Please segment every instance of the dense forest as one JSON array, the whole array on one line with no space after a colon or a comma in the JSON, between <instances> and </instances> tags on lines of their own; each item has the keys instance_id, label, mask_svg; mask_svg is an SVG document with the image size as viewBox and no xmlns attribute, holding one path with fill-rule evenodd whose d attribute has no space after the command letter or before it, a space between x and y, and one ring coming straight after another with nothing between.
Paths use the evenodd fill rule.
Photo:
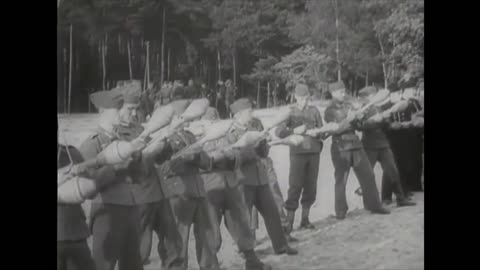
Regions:
<instances>
[{"instance_id":1,"label":"dense forest","mask_svg":"<svg viewBox=\"0 0 480 270\"><path fill-rule=\"evenodd\" d=\"M205 82L209 88L215 88L218 80L231 79L237 90L236 95L254 97L261 107L277 105L286 99L296 81L303 80L308 84L316 96L320 96L329 82L341 80L353 94L366 85L376 84L380 87L395 87L401 78L407 76L414 79L423 77L424 49L424 0L188 0L58 0L57 79L57 109L58 113L94 111L87 98L90 92L114 88L119 80L141 80L144 89L160 85L165 81L194 79L196 83Z\"/></svg>"}]
</instances>

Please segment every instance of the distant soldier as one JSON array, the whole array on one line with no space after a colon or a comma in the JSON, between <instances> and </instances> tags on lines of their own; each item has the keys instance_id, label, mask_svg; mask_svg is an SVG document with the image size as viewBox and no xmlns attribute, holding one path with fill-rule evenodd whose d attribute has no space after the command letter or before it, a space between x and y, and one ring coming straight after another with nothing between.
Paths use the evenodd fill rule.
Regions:
<instances>
[{"instance_id":1,"label":"distant soldier","mask_svg":"<svg viewBox=\"0 0 480 270\"><path fill-rule=\"evenodd\" d=\"M218 81L218 86L216 94L216 101L215 106L219 112L220 116L221 119L225 119L229 118L228 108L226 106L226 101L225 103L226 97L226 88L223 82L224 81Z\"/></svg>"},{"instance_id":2,"label":"distant soldier","mask_svg":"<svg viewBox=\"0 0 480 270\"><path fill-rule=\"evenodd\" d=\"M350 168L352 168L359 182L363 192L363 202L365 208L373 213L384 214L389 214L390 212L382 206L379 196L375 180L375 176L367 155L359 138L355 133L354 122L359 117L352 111L352 105L345 102L345 87L342 81L330 84L329 89L332 93L333 101L325 110L325 121L328 123L334 122L339 124L338 129L333 132L331 150L332 161L334 166L335 184L335 210L337 219L344 219L348 210L345 190Z\"/></svg>"},{"instance_id":3,"label":"distant soldier","mask_svg":"<svg viewBox=\"0 0 480 270\"><path fill-rule=\"evenodd\" d=\"M87 244L87 239L90 233L87 226L85 214L80 204L73 204L57 203L57 270L96 270L95 264L91 256L90 250ZM58 151L57 168L62 168L72 163L76 164L83 161L81 154L75 147L58 144Z\"/></svg>"},{"instance_id":4,"label":"distant soldier","mask_svg":"<svg viewBox=\"0 0 480 270\"><path fill-rule=\"evenodd\" d=\"M320 154L323 148L322 135L312 137L307 130L323 127L323 122L320 113L317 108L308 104L310 94L308 88L305 84L297 84L295 91L296 105L292 107L292 113L288 120L282 125L277 128L276 132L278 137L283 138L293 134L304 135L305 140L300 146L290 146L290 171L288 197L285 203L290 230L292 230L295 213L299 204L300 195L302 195L301 203L302 205L302 216L300 228L314 229L314 225L310 223L309 218L310 209L316 199Z\"/></svg>"},{"instance_id":5,"label":"distant soldier","mask_svg":"<svg viewBox=\"0 0 480 270\"><path fill-rule=\"evenodd\" d=\"M200 95L199 90L198 90L196 85L195 85L193 80L191 78L188 82L188 84L185 88L185 91L188 96L193 99L198 98Z\"/></svg>"},{"instance_id":6,"label":"distant soldier","mask_svg":"<svg viewBox=\"0 0 480 270\"><path fill-rule=\"evenodd\" d=\"M393 153L390 147L389 143L383 130L385 129L387 124L379 113L381 111L376 107L371 107L366 117L359 122L359 129L363 132L362 139L363 146L367 154L370 163L373 169L378 160L380 164L384 174L388 175L394 190L396 196L397 206L413 206L415 203L407 199L402 188L400 177L396 164ZM359 90L359 98L363 100L365 104L368 103L369 99L376 94L377 90L374 86L369 86Z\"/></svg>"},{"instance_id":7,"label":"distant soldier","mask_svg":"<svg viewBox=\"0 0 480 270\"><path fill-rule=\"evenodd\" d=\"M285 254L293 255L298 254L297 250L290 247L288 243L282 228L279 213L269 186L269 182L265 168L258 158L250 162L241 165L237 174L244 186L244 191L247 206L251 213L253 205L258 210L264 219L266 228L272 242L273 248L276 254ZM234 125L227 136L228 142L232 144L239 140L242 135L249 131L263 131L263 126L260 120L252 116L252 104L247 98L240 98L229 107L234 116ZM268 156L269 147L265 139L258 143L257 149L258 157L264 157Z\"/></svg>"},{"instance_id":8,"label":"distant soldier","mask_svg":"<svg viewBox=\"0 0 480 270\"><path fill-rule=\"evenodd\" d=\"M235 100L235 86L232 85L232 81L229 79L227 79L225 85L226 88L225 93L225 102L228 113L230 113L229 107Z\"/></svg>"}]
</instances>

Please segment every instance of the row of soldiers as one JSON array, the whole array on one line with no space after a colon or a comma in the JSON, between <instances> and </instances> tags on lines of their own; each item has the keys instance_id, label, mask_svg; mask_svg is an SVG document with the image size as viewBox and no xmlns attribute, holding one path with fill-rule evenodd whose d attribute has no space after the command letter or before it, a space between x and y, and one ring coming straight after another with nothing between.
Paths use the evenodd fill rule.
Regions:
<instances>
[{"instance_id":1,"label":"row of soldiers","mask_svg":"<svg viewBox=\"0 0 480 270\"><path fill-rule=\"evenodd\" d=\"M136 142L141 138L145 127L136 120L140 101L137 89L98 92L91 96L92 101L101 111L98 130L83 143L78 150L69 146L59 146L58 168L74 163L68 175L83 176L96 183L96 190L87 198L92 200L88 227L81 205L58 200L58 269L113 269L117 263L120 269L142 269L150 254L153 231L159 238L158 252L164 269L187 269L189 233L193 225L198 263L201 269L219 269L217 254L221 246L220 224L222 219L245 259L245 269L272 269L259 260L255 253L255 236L251 228L251 214L254 206L262 216L275 253L294 255L299 252L288 244L295 214L301 194L302 213L301 228L314 228L309 219L309 210L316 198L319 158L325 138L332 137L332 158L335 169L335 209L337 218L344 219L348 209L345 190L349 169L353 168L362 189L365 208L373 213L388 214L389 210L381 204L373 172L374 161L380 160L389 181L393 184L398 206L415 205L405 195L401 185L399 174L388 147L369 147L368 142L379 140L378 124L389 122L390 115L382 115L372 110L360 113L351 109L355 103L345 101L345 87L340 82L330 86L333 99L324 114L325 126L318 110L309 104L309 89L300 83L295 90L297 104L289 109L288 116L274 132L280 138L302 138L290 147L291 164L288 197L285 203L286 215L282 224L281 194L269 174L273 167L268 165L269 142L263 137L252 145L234 148L228 147L240 141L250 132L264 130L262 122L254 116L251 102L243 97L229 106L234 120L224 137L202 144L200 150L174 157L199 142L201 138L192 127L195 121L183 124L154 144L153 150L148 152L135 152L127 162L83 168L80 161L94 159L116 141ZM219 115L213 107L199 116L200 120L215 120ZM359 101L365 105L376 93L375 89L369 89ZM173 101L191 98L182 92L172 94ZM85 239L92 233L92 258ZM355 130L365 131L361 142ZM177 116L186 109L183 105L176 109Z\"/></svg>"}]
</instances>

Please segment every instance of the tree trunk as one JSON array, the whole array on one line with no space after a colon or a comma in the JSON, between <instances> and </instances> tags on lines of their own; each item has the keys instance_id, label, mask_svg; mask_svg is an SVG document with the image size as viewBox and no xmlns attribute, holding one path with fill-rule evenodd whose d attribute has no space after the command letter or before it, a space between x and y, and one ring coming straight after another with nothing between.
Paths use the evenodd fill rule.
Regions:
<instances>
[{"instance_id":1,"label":"tree trunk","mask_svg":"<svg viewBox=\"0 0 480 270\"><path fill-rule=\"evenodd\" d=\"M121 47L121 38L119 33L118 36L118 48L119 56L122 52Z\"/></svg>"},{"instance_id":2,"label":"tree trunk","mask_svg":"<svg viewBox=\"0 0 480 270\"><path fill-rule=\"evenodd\" d=\"M388 77L386 65L386 61L387 61L384 49L383 44L379 35L377 33L377 37L381 50L382 57L383 59L382 64L382 68L384 76L384 88L387 89L388 83Z\"/></svg>"},{"instance_id":3,"label":"tree trunk","mask_svg":"<svg viewBox=\"0 0 480 270\"><path fill-rule=\"evenodd\" d=\"M143 84L143 90L146 89L147 77L148 61L148 42L143 43L145 44L146 53L145 54L144 73Z\"/></svg>"},{"instance_id":4,"label":"tree trunk","mask_svg":"<svg viewBox=\"0 0 480 270\"><path fill-rule=\"evenodd\" d=\"M167 80L169 81L171 80L170 75L170 49L169 47L167 54Z\"/></svg>"},{"instance_id":5,"label":"tree trunk","mask_svg":"<svg viewBox=\"0 0 480 270\"><path fill-rule=\"evenodd\" d=\"M358 95L357 86L357 76L355 73L353 84L353 89L355 98L357 95L358 97L357 93Z\"/></svg>"},{"instance_id":6,"label":"tree trunk","mask_svg":"<svg viewBox=\"0 0 480 270\"><path fill-rule=\"evenodd\" d=\"M68 113L67 102L68 97L67 92L67 82L68 78L65 73L68 68L67 64L67 50L65 47L63 50L63 68L64 72L62 72L63 78L63 109L64 113Z\"/></svg>"},{"instance_id":7,"label":"tree trunk","mask_svg":"<svg viewBox=\"0 0 480 270\"><path fill-rule=\"evenodd\" d=\"M147 58L146 56L147 64L147 71L146 69L147 75L147 81L145 89L147 89L149 88L150 80L150 42L147 42Z\"/></svg>"},{"instance_id":8,"label":"tree trunk","mask_svg":"<svg viewBox=\"0 0 480 270\"><path fill-rule=\"evenodd\" d=\"M369 73L367 69L366 73L365 82L365 87L367 87L369 83Z\"/></svg>"},{"instance_id":9,"label":"tree trunk","mask_svg":"<svg viewBox=\"0 0 480 270\"><path fill-rule=\"evenodd\" d=\"M339 26L338 13L338 2L337 0L333 0L335 1L335 24L336 34L335 32L336 38L336 53L337 69L338 67L337 74L337 81L341 81L341 68L339 54L339 49L338 30Z\"/></svg>"},{"instance_id":10,"label":"tree trunk","mask_svg":"<svg viewBox=\"0 0 480 270\"><path fill-rule=\"evenodd\" d=\"M87 97L88 107L88 113L92 112L91 111L91 107L90 96L91 91L92 93L91 89L88 89L87 93L88 93Z\"/></svg>"},{"instance_id":11,"label":"tree trunk","mask_svg":"<svg viewBox=\"0 0 480 270\"><path fill-rule=\"evenodd\" d=\"M267 108L271 107L271 94L270 87L270 83L271 82L267 81Z\"/></svg>"},{"instance_id":12,"label":"tree trunk","mask_svg":"<svg viewBox=\"0 0 480 270\"><path fill-rule=\"evenodd\" d=\"M275 82L274 87L274 106L279 106L279 102L278 97L279 96L278 89L278 82Z\"/></svg>"},{"instance_id":13,"label":"tree trunk","mask_svg":"<svg viewBox=\"0 0 480 270\"><path fill-rule=\"evenodd\" d=\"M128 59L129 75L129 79L132 80L133 78L132 69L131 52L130 38L128 38L127 43L127 49Z\"/></svg>"},{"instance_id":14,"label":"tree trunk","mask_svg":"<svg viewBox=\"0 0 480 270\"><path fill-rule=\"evenodd\" d=\"M237 71L236 66L236 48L233 48L232 55L233 71L232 77L234 89L234 96L236 96L236 75Z\"/></svg>"},{"instance_id":15,"label":"tree trunk","mask_svg":"<svg viewBox=\"0 0 480 270\"><path fill-rule=\"evenodd\" d=\"M162 35L161 52L161 56L162 62L161 71L160 82L162 86L164 79L165 61L164 53L165 49L165 41L166 23L166 9L164 5L163 10L163 14L162 31Z\"/></svg>"},{"instance_id":16,"label":"tree trunk","mask_svg":"<svg viewBox=\"0 0 480 270\"><path fill-rule=\"evenodd\" d=\"M220 52L218 48L217 52L217 56L218 68L218 79L219 81L222 80L221 71L221 61Z\"/></svg>"},{"instance_id":17,"label":"tree trunk","mask_svg":"<svg viewBox=\"0 0 480 270\"><path fill-rule=\"evenodd\" d=\"M70 24L70 38L69 43L70 47L69 54L69 77L68 96L68 114L70 114L71 110L71 103L72 77L72 71L73 53L73 43L72 45L73 37L73 26L74 25Z\"/></svg>"},{"instance_id":18,"label":"tree trunk","mask_svg":"<svg viewBox=\"0 0 480 270\"><path fill-rule=\"evenodd\" d=\"M106 43L104 39L102 42L101 48L102 56L102 84L103 90L107 90L106 85L106 60L105 62L106 54Z\"/></svg>"},{"instance_id":19,"label":"tree trunk","mask_svg":"<svg viewBox=\"0 0 480 270\"><path fill-rule=\"evenodd\" d=\"M257 88L257 109L261 108L260 107L260 81L258 81Z\"/></svg>"}]
</instances>

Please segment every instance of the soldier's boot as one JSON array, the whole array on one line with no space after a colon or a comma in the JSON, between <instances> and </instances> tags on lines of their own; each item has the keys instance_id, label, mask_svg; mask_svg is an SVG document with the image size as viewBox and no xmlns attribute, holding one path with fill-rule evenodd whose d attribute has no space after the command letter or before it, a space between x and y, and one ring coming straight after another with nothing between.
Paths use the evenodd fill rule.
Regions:
<instances>
[{"instance_id":1,"label":"soldier's boot","mask_svg":"<svg viewBox=\"0 0 480 270\"><path fill-rule=\"evenodd\" d=\"M255 253L253 249L249 250L247 250L243 252L245 259L245 270L272 270L272 267L269 265L265 264L259 260Z\"/></svg>"},{"instance_id":2,"label":"soldier's boot","mask_svg":"<svg viewBox=\"0 0 480 270\"><path fill-rule=\"evenodd\" d=\"M305 229L314 229L315 227L314 225L310 223L309 219L309 215L310 209L309 207L306 207L302 208L302 217L300 225L300 228Z\"/></svg>"},{"instance_id":3,"label":"soldier's boot","mask_svg":"<svg viewBox=\"0 0 480 270\"><path fill-rule=\"evenodd\" d=\"M409 199L404 197L405 198L397 199L397 207L410 206L415 206L416 204L416 203Z\"/></svg>"},{"instance_id":4,"label":"soldier's boot","mask_svg":"<svg viewBox=\"0 0 480 270\"><path fill-rule=\"evenodd\" d=\"M375 209L370 210L371 213L378 214L390 214L390 211L384 207L382 206L379 207Z\"/></svg>"},{"instance_id":5,"label":"soldier's boot","mask_svg":"<svg viewBox=\"0 0 480 270\"><path fill-rule=\"evenodd\" d=\"M287 217L286 217L288 224L285 231L288 235L292 232L293 229L293 225L295 216L295 211L293 210L287 210Z\"/></svg>"}]
</instances>

